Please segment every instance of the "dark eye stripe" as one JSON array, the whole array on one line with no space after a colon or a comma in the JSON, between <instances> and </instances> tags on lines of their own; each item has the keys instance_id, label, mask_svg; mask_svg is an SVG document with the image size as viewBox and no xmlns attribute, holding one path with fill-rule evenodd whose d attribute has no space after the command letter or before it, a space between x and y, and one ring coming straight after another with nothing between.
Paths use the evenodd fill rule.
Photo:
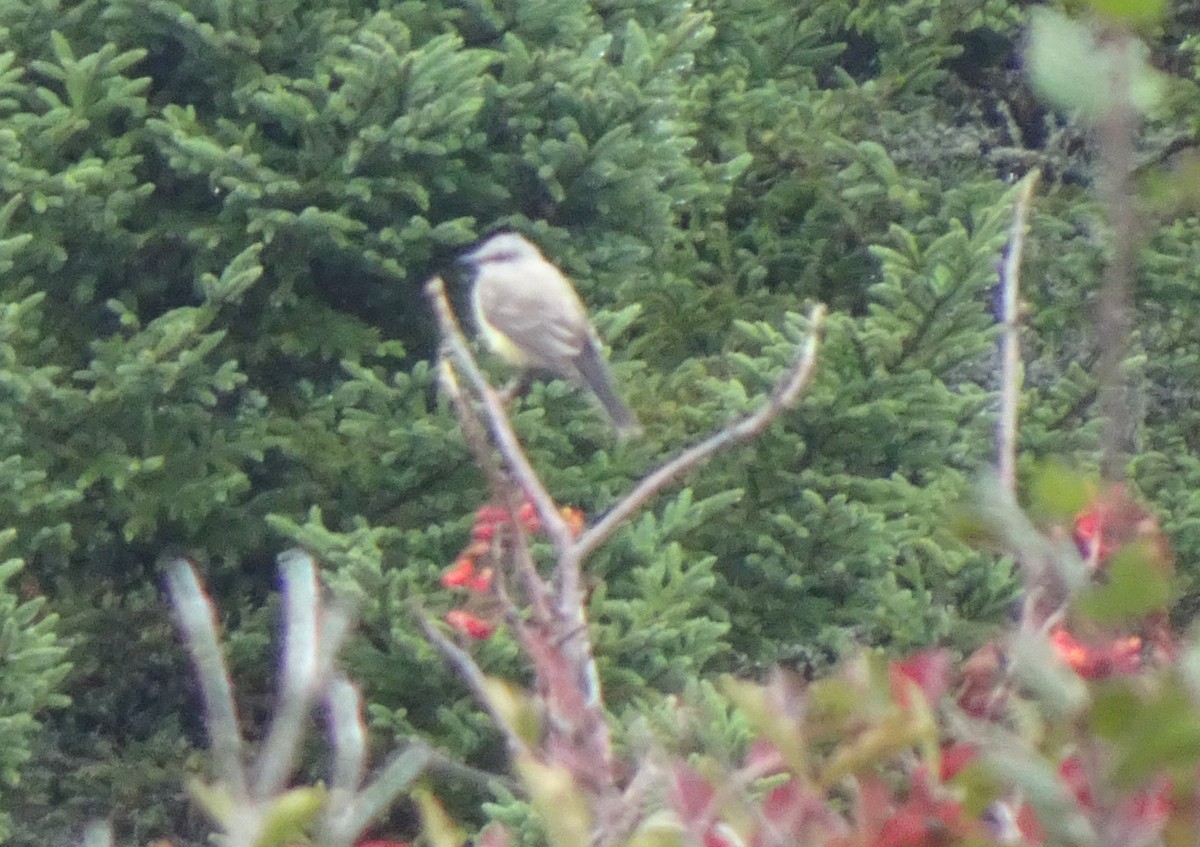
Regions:
<instances>
[{"instance_id":1,"label":"dark eye stripe","mask_svg":"<svg viewBox=\"0 0 1200 847\"><path fill-rule=\"evenodd\" d=\"M515 251L504 251L490 254L479 259L479 264L484 264L515 259L519 256Z\"/></svg>"}]
</instances>

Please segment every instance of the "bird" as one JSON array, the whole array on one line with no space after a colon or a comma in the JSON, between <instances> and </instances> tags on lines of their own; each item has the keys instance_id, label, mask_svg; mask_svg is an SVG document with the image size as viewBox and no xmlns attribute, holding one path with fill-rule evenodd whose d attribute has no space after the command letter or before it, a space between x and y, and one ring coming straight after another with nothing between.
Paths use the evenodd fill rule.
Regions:
<instances>
[{"instance_id":1,"label":"bird","mask_svg":"<svg viewBox=\"0 0 1200 847\"><path fill-rule=\"evenodd\" d=\"M527 371L547 371L589 389L620 435L630 437L642 431L636 416L620 395L612 370L602 353L600 340L582 301L569 279L530 241L518 233L502 232L484 241L460 260L475 269L472 303L478 331L490 348L510 364Z\"/></svg>"}]
</instances>

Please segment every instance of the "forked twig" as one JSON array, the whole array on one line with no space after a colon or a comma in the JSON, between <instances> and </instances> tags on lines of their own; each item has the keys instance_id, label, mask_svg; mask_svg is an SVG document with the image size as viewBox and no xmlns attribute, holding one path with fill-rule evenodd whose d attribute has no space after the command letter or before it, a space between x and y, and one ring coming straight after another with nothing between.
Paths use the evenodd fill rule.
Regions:
<instances>
[{"instance_id":1,"label":"forked twig","mask_svg":"<svg viewBox=\"0 0 1200 847\"><path fill-rule=\"evenodd\" d=\"M797 356L759 409L716 431L650 473L579 538L573 538L556 505L522 449L500 399L485 378L454 315L441 278L433 278L426 287L442 335L443 365L451 374L461 373L481 408L479 414L504 467L496 468L492 450L475 443L472 448L491 480L507 474L534 507L557 552L552 593L548 585L530 592L533 597L553 597L552 615L534 607L528 621L521 620L520 609L510 608L507 613L532 664L544 714L544 730L536 751L520 737L490 696L487 680L469 653L454 645L419 609L414 612L428 639L459 673L505 736L512 754L533 757L567 769L587 795L594 820L593 844L619 842L636 816L633 800L619 788L608 724L587 626L582 575L583 560L659 491L721 450L750 439L764 431L777 416L796 402L813 380L826 311L820 304L810 311L808 335ZM466 428L469 440L476 441L480 429L455 377L442 379L457 392L450 397ZM531 564L524 566L517 566L539 580ZM512 606L502 593L499 600Z\"/></svg>"},{"instance_id":2,"label":"forked twig","mask_svg":"<svg viewBox=\"0 0 1200 847\"><path fill-rule=\"evenodd\" d=\"M766 429L777 416L795 403L807 388L814 374L820 342L824 329L825 307L817 304L810 312L808 336L793 364L777 383L766 402L757 410L738 421L719 430L681 453L645 477L626 495L576 541L570 552L574 559L581 561L607 538L612 532L665 486L722 450L754 437Z\"/></svg>"},{"instance_id":3,"label":"forked twig","mask_svg":"<svg viewBox=\"0 0 1200 847\"><path fill-rule=\"evenodd\" d=\"M506 465L533 502L558 552L566 561L578 563L610 536L615 529L664 487L719 451L758 435L782 412L799 399L813 377L826 312L823 305L814 306L809 315L809 334L794 363L778 382L764 405L742 419L719 430L681 453L648 475L578 539L573 539L554 502L522 449L495 391L491 388L474 358L446 296L443 280L436 277L426 285L426 292L432 302L446 348L456 367L464 373L483 404L484 416Z\"/></svg>"},{"instance_id":4,"label":"forked twig","mask_svg":"<svg viewBox=\"0 0 1200 847\"><path fill-rule=\"evenodd\" d=\"M279 672L279 697L267 736L257 755L242 741L228 670L222 657L214 610L190 564L176 559L168 570L167 583L186 647L192 657L204 697L204 712L214 757L215 785L195 784L196 797L222 829L223 842L231 847L254 847L269 828L280 825L280 808L288 805L289 797L302 796L306 802L321 802L313 827L317 847L350 847L366 826L428 769L448 770L475 780L492 781L466 766L454 767L424 743L410 743L364 785L367 750L359 692L337 671L336 656L351 627L351 614L340 606L323 602L313 557L296 549L279 556L284 600L284 647ZM291 787L294 767L315 706L324 701L333 764L327 797L316 787Z\"/></svg>"}]
</instances>

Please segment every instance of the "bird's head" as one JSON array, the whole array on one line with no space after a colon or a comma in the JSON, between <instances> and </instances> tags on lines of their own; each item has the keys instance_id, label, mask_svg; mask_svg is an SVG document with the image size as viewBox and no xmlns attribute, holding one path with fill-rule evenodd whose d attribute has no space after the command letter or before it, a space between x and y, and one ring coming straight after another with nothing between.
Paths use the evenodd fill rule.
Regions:
<instances>
[{"instance_id":1,"label":"bird's head","mask_svg":"<svg viewBox=\"0 0 1200 847\"><path fill-rule=\"evenodd\" d=\"M474 249L460 257L459 262L478 267L488 264L517 261L541 256L540 251L533 243L516 233L504 232L491 237Z\"/></svg>"}]
</instances>

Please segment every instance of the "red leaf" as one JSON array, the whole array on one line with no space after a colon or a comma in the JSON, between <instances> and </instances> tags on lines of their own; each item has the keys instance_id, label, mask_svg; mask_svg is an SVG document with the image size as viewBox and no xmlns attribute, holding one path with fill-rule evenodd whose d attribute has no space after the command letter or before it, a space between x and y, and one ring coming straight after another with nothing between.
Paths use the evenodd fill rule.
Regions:
<instances>
[{"instance_id":1,"label":"red leaf","mask_svg":"<svg viewBox=\"0 0 1200 847\"><path fill-rule=\"evenodd\" d=\"M935 840L930 824L922 814L914 810L899 810L890 819L885 822L879 836L871 843L871 847L924 847L941 843Z\"/></svg>"},{"instance_id":2,"label":"red leaf","mask_svg":"<svg viewBox=\"0 0 1200 847\"><path fill-rule=\"evenodd\" d=\"M1077 515L1074 524L1074 537L1082 558L1098 566L1103 566L1113 553L1128 544L1137 541L1146 543L1153 554L1151 559L1166 572L1170 570L1170 549L1155 517L1146 507L1132 498L1122 485L1117 484L1098 495L1087 509Z\"/></svg>"},{"instance_id":3,"label":"red leaf","mask_svg":"<svg viewBox=\"0 0 1200 847\"><path fill-rule=\"evenodd\" d=\"M745 759L745 765L749 768L753 768L756 772L765 776L786 771L786 764L782 755L777 747L772 743L764 739L757 739L751 745Z\"/></svg>"},{"instance_id":4,"label":"red leaf","mask_svg":"<svg viewBox=\"0 0 1200 847\"><path fill-rule=\"evenodd\" d=\"M446 614L445 619L448 625L453 629L475 640L485 640L491 637L495 631L495 625L465 610L455 609Z\"/></svg>"},{"instance_id":5,"label":"red leaf","mask_svg":"<svg viewBox=\"0 0 1200 847\"><path fill-rule=\"evenodd\" d=\"M471 558L461 557L443 573L440 579L441 585L446 588L454 588L466 586L476 574L475 562Z\"/></svg>"},{"instance_id":6,"label":"red leaf","mask_svg":"<svg viewBox=\"0 0 1200 847\"><path fill-rule=\"evenodd\" d=\"M508 829L502 824L493 822L482 830L474 841L475 847L510 847L512 840Z\"/></svg>"},{"instance_id":7,"label":"red leaf","mask_svg":"<svg viewBox=\"0 0 1200 847\"><path fill-rule=\"evenodd\" d=\"M490 567L480 569L478 572L472 574L472 576L465 584L468 590L477 593L487 593L491 588L494 578L494 569Z\"/></svg>"},{"instance_id":8,"label":"red leaf","mask_svg":"<svg viewBox=\"0 0 1200 847\"><path fill-rule=\"evenodd\" d=\"M583 512L575 507L565 506L560 509L561 515L568 527L570 534L573 538L577 538L581 535L585 525L585 517Z\"/></svg>"},{"instance_id":9,"label":"red leaf","mask_svg":"<svg viewBox=\"0 0 1200 847\"><path fill-rule=\"evenodd\" d=\"M482 524L496 524L506 522L509 516L508 510L504 507L492 504L489 504L482 507L476 512L475 521L477 525Z\"/></svg>"},{"instance_id":10,"label":"red leaf","mask_svg":"<svg viewBox=\"0 0 1200 847\"><path fill-rule=\"evenodd\" d=\"M525 501L519 508L517 515L519 521L523 527L527 532L534 533L538 532L541 528L540 519L534 506L530 501Z\"/></svg>"},{"instance_id":11,"label":"red leaf","mask_svg":"<svg viewBox=\"0 0 1200 847\"><path fill-rule=\"evenodd\" d=\"M1140 636L1134 635L1117 638L1100 644L1087 644L1077 639L1062 627L1056 627L1049 637L1056 655L1084 679L1104 679L1116 673L1133 673L1141 668L1143 643Z\"/></svg>"},{"instance_id":12,"label":"red leaf","mask_svg":"<svg viewBox=\"0 0 1200 847\"><path fill-rule=\"evenodd\" d=\"M1168 817L1173 809L1171 780L1164 776L1158 778L1152 786L1137 793L1133 798L1132 809L1133 814L1139 821L1161 823Z\"/></svg>"},{"instance_id":13,"label":"red leaf","mask_svg":"<svg viewBox=\"0 0 1200 847\"><path fill-rule=\"evenodd\" d=\"M945 651L931 650L918 653L906 659L892 662L889 666L890 689L894 702L905 708L910 707L908 682L914 683L919 687L928 703L935 704L947 690L950 670L950 659Z\"/></svg>"},{"instance_id":14,"label":"red leaf","mask_svg":"<svg viewBox=\"0 0 1200 847\"><path fill-rule=\"evenodd\" d=\"M494 539L496 532L496 524L490 523L477 523L472 529L471 536L474 540L481 541L490 541Z\"/></svg>"},{"instance_id":15,"label":"red leaf","mask_svg":"<svg viewBox=\"0 0 1200 847\"><path fill-rule=\"evenodd\" d=\"M713 814L712 806L716 792L707 780L692 768L680 762L675 768L671 796L672 805L681 820L690 823L702 822L706 824Z\"/></svg>"},{"instance_id":16,"label":"red leaf","mask_svg":"<svg viewBox=\"0 0 1200 847\"><path fill-rule=\"evenodd\" d=\"M943 783L952 779L968 765L978 758L978 750L974 745L966 743L954 743L941 750L941 761L940 776Z\"/></svg>"},{"instance_id":17,"label":"red leaf","mask_svg":"<svg viewBox=\"0 0 1200 847\"><path fill-rule=\"evenodd\" d=\"M968 714L974 717L987 717L989 712L1000 705L1004 699L1002 687L1005 656L999 646L993 642L989 642L977 650L963 664L961 670L961 681L958 691L957 704Z\"/></svg>"},{"instance_id":18,"label":"red leaf","mask_svg":"<svg viewBox=\"0 0 1200 847\"><path fill-rule=\"evenodd\" d=\"M1090 811L1095 810L1094 801L1089 780L1078 757L1070 756L1063 760L1059 767L1059 775L1081 808Z\"/></svg>"}]
</instances>

